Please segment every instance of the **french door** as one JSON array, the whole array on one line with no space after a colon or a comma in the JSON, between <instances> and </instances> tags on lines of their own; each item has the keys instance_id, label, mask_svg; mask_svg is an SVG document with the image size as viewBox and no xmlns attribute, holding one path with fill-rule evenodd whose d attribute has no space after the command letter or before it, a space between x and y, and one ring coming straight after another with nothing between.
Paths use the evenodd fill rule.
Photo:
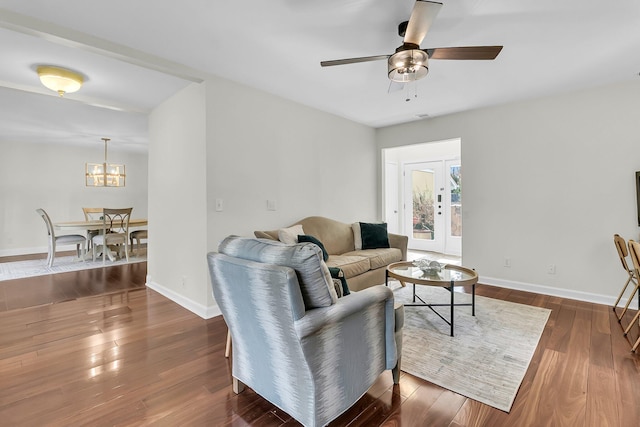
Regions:
<instances>
[{"instance_id":1,"label":"french door","mask_svg":"<svg viewBox=\"0 0 640 427\"><path fill-rule=\"evenodd\" d=\"M461 241L462 235L460 186L461 182L460 160L442 160L408 164L404 164L404 228L409 238L409 248L457 255L461 255Z\"/></svg>"}]
</instances>

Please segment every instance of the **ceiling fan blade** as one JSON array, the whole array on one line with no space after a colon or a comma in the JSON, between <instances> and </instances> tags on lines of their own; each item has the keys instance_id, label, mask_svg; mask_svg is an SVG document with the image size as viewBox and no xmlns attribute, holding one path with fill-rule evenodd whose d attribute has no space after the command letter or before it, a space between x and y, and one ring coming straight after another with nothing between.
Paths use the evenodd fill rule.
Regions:
<instances>
[{"instance_id":1,"label":"ceiling fan blade","mask_svg":"<svg viewBox=\"0 0 640 427\"><path fill-rule=\"evenodd\" d=\"M442 3L429 1L417 0L412 11L406 30L404 38L404 43L411 43L419 46L426 35L432 23L440 10Z\"/></svg>"},{"instance_id":2,"label":"ceiling fan blade","mask_svg":"<svg viewBox=\"0 0 640 427\"><path fill-rule=\"evenodd\" d=\"M502 50L503 46L472 46L468 47L455 47L439 48L423 49L428 54L430 59L457 60L494 60Z\"/></svg>"},{"instance_id":3,"label":"ceiling fan blade","mask_svg":"<svg viewBox=\"0 0 640 427\"><path fill-rule=\"evenodd\" d=\"M374 61L380 60L384 60L388 59L390 55L378 55L374 56L351 58L337 60L321 61L321 67L340 65L356 63Z\"/></svg>"}]
</instances>

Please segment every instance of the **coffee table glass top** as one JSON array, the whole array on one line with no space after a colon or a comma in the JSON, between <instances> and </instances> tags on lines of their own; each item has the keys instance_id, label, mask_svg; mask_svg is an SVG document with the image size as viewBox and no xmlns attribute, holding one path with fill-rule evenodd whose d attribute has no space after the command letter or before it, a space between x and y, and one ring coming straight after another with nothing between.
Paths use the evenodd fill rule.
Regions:
<instances>
[{"instance_id":1,"label":"coffee table glass top","mask_svg":"<svg viewBox=\"0 0 640 427\"><path fill-rule=\"evenodd\" d=\"M440 272L429 274L424 273L420 268L414 266L412 262L399 262L388 265L388 271L390 276L402 281L406 281L412 283L434 285L449 286L452 281L457 285L464 285L477 283L478 278L477 273L469 268L453 265L445 265Z\"/></svg>"}]
</instances>

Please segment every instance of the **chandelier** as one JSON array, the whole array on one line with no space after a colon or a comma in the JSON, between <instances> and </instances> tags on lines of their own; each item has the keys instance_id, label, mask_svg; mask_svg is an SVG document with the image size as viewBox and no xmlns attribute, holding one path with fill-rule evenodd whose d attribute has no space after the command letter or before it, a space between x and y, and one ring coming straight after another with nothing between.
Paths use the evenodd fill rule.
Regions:
<instances>
[{"instance_id":1,"label":"chandelier","mask_svg":"<svg viewBox=\"0 0 640 427\"><path fill-rule=\"evenodd\" d=\"M107 160L107 142L111 140L108 138L101 138L104 142L104 163L86 163L86 186L103 187L125 187L125 166L120 164L109 164Z\"/></svg>"}]
</instances>

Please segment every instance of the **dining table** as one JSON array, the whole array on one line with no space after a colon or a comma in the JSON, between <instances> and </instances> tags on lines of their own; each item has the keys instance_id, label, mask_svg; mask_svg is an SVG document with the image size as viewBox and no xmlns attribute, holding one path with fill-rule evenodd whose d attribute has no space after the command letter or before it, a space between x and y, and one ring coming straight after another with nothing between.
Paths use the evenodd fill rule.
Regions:
<instances>
[{"instance_id":1,"label":"dining table","mask_svg":"<svg viewBox=\"0 0 640 427\"><path fill-rule=\"evenodd\" d=\"M104 224L103 220L84 220L61 222L54 223L54 228L61 231L64 230L99 230L103 229ZM136 228L143 227L148 225L148 219L129 219L129 228Z\"/></svg>"},{"instance_id":2,"label":"dining table","mask_svg":"<svg viewBox=\"0 0 640 427\"><path fill-rule=\"evenodd\" d=\"M96 220L83 220L60 222L53 223L54 228L56 231L95 230L101 230L102 234L106 233L105 224L100 218ZM129 229L136 228L145 227L149 224L147 218L129 219ZM115 260L114 256L111 251L107 251L110 260ZM116 220L109 224L113 226L121 226ZM85 260L88 256L88 251L85 255Z\"/></svg>"}]
</instances>

